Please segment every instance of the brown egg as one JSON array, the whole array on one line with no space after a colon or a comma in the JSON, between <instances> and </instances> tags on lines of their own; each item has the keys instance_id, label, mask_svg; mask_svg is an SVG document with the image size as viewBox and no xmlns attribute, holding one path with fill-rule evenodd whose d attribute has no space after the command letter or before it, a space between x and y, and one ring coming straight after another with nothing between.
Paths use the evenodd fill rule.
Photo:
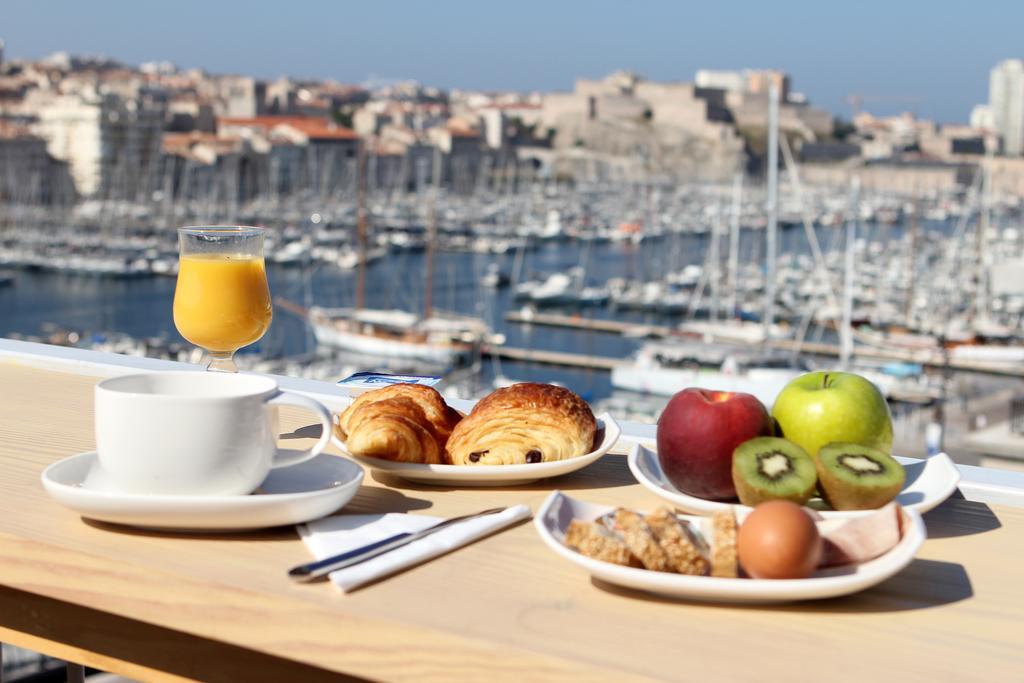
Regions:
<instances>
[{"instance_id":1,"label":"brown egg","mask_svg":"<svg viewBox=\"0 0 1024 683\"><path fill-rule=\"evenodd\" d=\"M753 578L766 579L792 579L805 578L813 572L819 563L822 551L822 542L814 520L797 504L782 499L761 503L748 515L739 529L737 537L737 549L739 562L747 574Z\"/></svg>"}]
</instances>

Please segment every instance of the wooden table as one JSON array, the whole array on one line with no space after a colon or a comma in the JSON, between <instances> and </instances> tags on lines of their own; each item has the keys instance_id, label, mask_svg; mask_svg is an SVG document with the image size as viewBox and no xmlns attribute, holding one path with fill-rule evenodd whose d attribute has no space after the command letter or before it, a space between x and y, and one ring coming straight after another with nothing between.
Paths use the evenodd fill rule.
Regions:
<instances>
[{"instance_id":1,"label":"wooden table","mask_svg":"<svg viewBox=\"0 0 1024 683\"><path fill-rule=\"evenodd\" d=\"M528 523L346 596L327 583L296 585L286 579L285 569L310 557L293 529L216 536L156 534L86 522L47 498L39 483L40 470L61 457L92 448L92 377L34 369L0 359L0 640L143 680L272 681L343 679L444 681L581 679L618 681L655 679L723 681L814 680L1020 680L1024 666L1024 574L1024 510L953 499L926 516L930 537L911 566L884 584L855 596L812 603L752 608L714 606L667 601L596 583L543 546ZM348 511L404 511L446 516L525 501L535 509L549 491L545 484L498 490L449 490L378 481L370 475ZM611 456L555 484L586 500L648 508L657 501L632 480L622 455ZM300 413L285 414L287 427L302 426Z\"/></svg>"}]
</instances>

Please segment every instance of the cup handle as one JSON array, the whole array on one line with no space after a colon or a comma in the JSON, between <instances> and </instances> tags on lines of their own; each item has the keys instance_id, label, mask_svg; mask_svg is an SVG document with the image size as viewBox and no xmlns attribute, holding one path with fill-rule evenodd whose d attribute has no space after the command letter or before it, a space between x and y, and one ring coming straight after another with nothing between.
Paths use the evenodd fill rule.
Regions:
<instances>
[{"instance_id":1,"label":"cup handle","mask_svg":"<svg viewBox=\"0 0 1024 683\"><path fill-rule=\"evenodd\" d=\"M296 451L285 449L277 449L271 465L272 469L291 466L313 458L321 453L329 443L333 428L333 418L331 412L321 403L303 395L284 391L282 391L267 401L267 405L290 405L304 407L312 411L319 417L322 427L322 433L318 441L312 448L305 451Z\"/></svg>"}]
</instances>

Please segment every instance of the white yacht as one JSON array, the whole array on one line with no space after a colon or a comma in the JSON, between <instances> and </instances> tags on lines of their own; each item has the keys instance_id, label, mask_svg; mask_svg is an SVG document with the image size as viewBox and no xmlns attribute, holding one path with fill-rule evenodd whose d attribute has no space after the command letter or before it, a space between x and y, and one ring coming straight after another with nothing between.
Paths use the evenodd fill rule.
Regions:
<instances>
[{"instance_id":1,"label":"white yacht","mask_svg":"<svg viewBox=\"0 0 1024 683\"><path fill-rule=\"evenodd\" d=\"M293 241L285 244L271 253L268 260L275 264L282 266L290 266L307 264L312 260L312 256L310 247L305 241Z\"/></svg>"},{"instance_id":2,"label":"white yacht","mask_svg":"<svg viewBox=\"0 0 1024 683\"><path fill-rule=\"evenodd\" d=\"M685 388L694 386L717 391L741 392L752 394L769 408L788 382L808 370L805 366L795 364L788 358L761 358L727 354L718 368L701 366L705 359L694 356L681 347L663 344L646 344L638 351L631 364L614 367L611 376L612 387L647 394L671 396Z\"/></svg>"},{"instance_id":3,"label":"white yacht","mask_svg":"<svg viewBox=\"0 0 1024 683\"><path fill-rule=\"evenodd\" d=\"M481 284L488 289L496 289L504 287L508 285L510 281L509 276L501 270L499 264L491 262L488 267L487 272L481 277Z\"/></svg>"},{"instance_id":4,"label":"white yacht","mask_svg":"<svg viewBox=\"0 0 1024 683\"><path fill-rule=\"evenodd\" d=\"M765 327L763 323L758 322L730 319L719 321L688 321L680 324L679 329L682 333L699 336L707 342L721 341L732 342L740 342L753 345L762 343L766 341ZM776 340L786 339L792 336L791 329L787 326L772 324L770 334L771 339Z\"/></svg>"},{"instance_id":5,"label":"white yacht","mask_svg":"<svg viewBox=\"0 0 1024 683\"><path fill-rule=\"evenodd\" d=\"M403 310L357 309L352 308L330 309L315 307L309 311L309 318L318 344L371 356L416 360L447 366L467 360L481 342L496 341L485 323L477 318L437 312L427 319Z\"/></svg>"},{"instance_id":6,"label":"white yacht","mask_svg":"<svg viewBox=\"0 0 1024 683\"><path fill-rule=\"evenodd\" d=\"M523 282L515 287L515 299L528 300L539 306L576 306L599 305L605 303L609 297L608 287L589 287L584 285L585 270L577 266L564 273L554 273L541 280Z\"/></svg>"}]
</instances>

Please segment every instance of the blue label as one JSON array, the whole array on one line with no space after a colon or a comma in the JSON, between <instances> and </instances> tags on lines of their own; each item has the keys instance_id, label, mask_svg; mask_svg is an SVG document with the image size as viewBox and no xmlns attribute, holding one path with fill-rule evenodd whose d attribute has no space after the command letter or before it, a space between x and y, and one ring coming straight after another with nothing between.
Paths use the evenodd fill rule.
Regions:
<instances>
[{"instance_id":1,"label":"blue label","mask_svg":"<svg viewBox=\"0 0 1024 683\"><path fill-rule=\"evenodd\" d=\"M443 377L437 376L396 375L370 372L358 372L336 383L340 386L352 387L356 386L375 387L398 384L415 384L427 386L433 386L440 382Z\"/></svg>"}]
</instances>

